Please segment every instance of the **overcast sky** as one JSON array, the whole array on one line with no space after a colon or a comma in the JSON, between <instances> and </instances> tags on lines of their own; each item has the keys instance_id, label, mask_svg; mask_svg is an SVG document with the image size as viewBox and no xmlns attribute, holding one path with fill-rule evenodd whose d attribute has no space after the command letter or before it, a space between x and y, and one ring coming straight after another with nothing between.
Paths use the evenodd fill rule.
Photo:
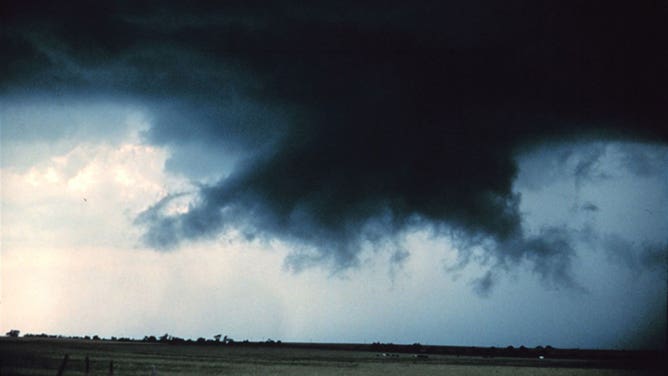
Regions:
<instances>
[{"instance_id":1,"label":"overcast sky","mask_svg":"<svg viewBox=\"0 0 668 376\"><path fill-rule=\"evenodd\" d=\"M668 161L666 43L668 9L657 4L565 4L561 2L381 2L225 2L224 6L188 6L167 2L152 6L131 2L99 4L10 1L3 5L1 51L5 63L0 74L2 204L0 329L37 333L141 337L166 333L192 338L226 334L236 339L338 342L381 342L494 346L545 345L587 348L662 348L665 339L668 254Z\"/></svg>"}]
</instances>

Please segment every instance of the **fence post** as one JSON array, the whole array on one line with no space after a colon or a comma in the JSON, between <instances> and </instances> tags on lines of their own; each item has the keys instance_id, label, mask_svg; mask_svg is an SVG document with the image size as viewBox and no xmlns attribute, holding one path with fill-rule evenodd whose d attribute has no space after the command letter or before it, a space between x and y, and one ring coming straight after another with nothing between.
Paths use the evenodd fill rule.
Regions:
<instances>
[{"instance_id":1,"label":"fence post","mask_svg":"<svg viewBox=\"0 0 668 376\"><path fill-rule=\"evenodd\" d=\"M57 376L62 376L66 366L69 356L68 354L65 354L57 373Z\"/></svg>"},{"instance_id":2,"label":"fence post","mask_svg":"<svg viewBox=\"0 0 668 376\"><path fill-rule=\"evenodd\" d=\"M111 360L109 366L109 374L110 376L113 375L113 360Z\"/></svg>"},{"instance_id":3,"label":"fence post","mask_svg":"<svg viewBox=\"0 0 668 376\"><path fill-rule=\"evenodd\" d=\"M90 365L89 356L86 356L85 359L85 372L84 372L86 376L88 376L90 372Z\"/></svg>"}]
</instances>

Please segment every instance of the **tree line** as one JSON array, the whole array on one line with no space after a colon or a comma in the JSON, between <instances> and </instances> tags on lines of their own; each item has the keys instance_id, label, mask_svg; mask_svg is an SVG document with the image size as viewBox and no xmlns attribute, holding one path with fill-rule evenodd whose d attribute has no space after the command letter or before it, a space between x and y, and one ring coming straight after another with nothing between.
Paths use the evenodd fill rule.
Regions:
<instances>
[{"instance_id":1,"label":"tree line","mask_svg":"<svg viewBox=\"0 0 668 376\"><path fill-rule=\"evenodd\" d=\"M97 335L74 336L56 335L42 333L38 334L28 333L21 336L25 338L43 338L60 339L81 340L104 341L127 342L162 343L169 344L194 344L225 345L229 345L257 343L273 345L280 345L283 341L268 339L266 341L252 342L248 340L236 341L227 335L218 334L214 335L210 338L199 337L195 340L188 338L183 338L171 335L169 333L159 336L149 335L145 336L141 339L126 337L120 337L112 336L108 338L101 337ZM20 330L12 329L5 334L8 337L16 338L20 336Z\"/></svg>"}]
</instances>

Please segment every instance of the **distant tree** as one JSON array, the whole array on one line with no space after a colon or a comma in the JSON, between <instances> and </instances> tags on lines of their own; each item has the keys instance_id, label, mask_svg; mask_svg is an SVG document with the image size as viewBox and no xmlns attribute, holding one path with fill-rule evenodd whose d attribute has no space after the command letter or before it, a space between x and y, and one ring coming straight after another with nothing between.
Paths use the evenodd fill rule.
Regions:
<instances>
[{"instance_id":1,"label":"distant tree","mask_svg":"<svg viewBox=\"0 0 668 376\"><path fill-rule=\"evenodd\" d=\"M171 336L169 340L170 345L171 344L175 344L184 343L187 341L185 339L178 337Z\"/></svg>"},{"instance_id":2,"label":"distant tree","mask_svg":"<svg viewBox=\"0 0 668 376\"><path fill-rule=\"evenodd\" d=\"M167 333L163 334L165 335L159 337L159 339L161 342L165 342L170 340L171 338L171 336Z\"/></svg>"},{"instance_id":3,"label":"distant tree","mask_svg":"<svg viewBox=\"0 0 668 376\"><path fill-rule=\"evenodd\" d=\"M5 334L9 337L13 337L15 338L19 336L20 332L20 330L13 329L8 332Z\"/></svg>"},{"instance_id":4,"label":"distant tree","mask_svg":"<svg viewBox=\"0 0 668 376\"><path fill-rule=\"evenodd\" d=\"M206 343L206 339L202 337L200 337L195 341L199 344L201 344Z\"/></svg>"},{"instance_id":5,"label":"distant tree","mask_svg":"<svg viewBox=\"0 0 668 376\"><path fill-rule=\"evenodd\" d=\"M213 337L216 342L220 342L222 335L220 334L216 334L218 335L214 335Z\"/></svg>"}]
</instances>

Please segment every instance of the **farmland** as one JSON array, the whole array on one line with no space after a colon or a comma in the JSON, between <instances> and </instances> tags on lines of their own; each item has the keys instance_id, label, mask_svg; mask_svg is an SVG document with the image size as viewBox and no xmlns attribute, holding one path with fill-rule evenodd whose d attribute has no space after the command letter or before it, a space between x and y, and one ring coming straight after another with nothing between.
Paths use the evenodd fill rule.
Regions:
<instances>
[{"instance_id":1,"label":"farmland","mask_svg":"<svg viewBox=\"0 0 668 376\"><path fill-rule=\"evenodd\" d=\"M62 375L84 375L88 356L90 375L108 375L112 367L114 375L179 375L426 375L602 375L660 375L664 372L655 361L660 353L645 354L641 357L618 353L590 360L578 355L569 359L525 357L460 355L446 354L449 348L425 346L418 355L400 347L395 348L401 352L375 352L372 345L314 344L269 344L253 343L236 345L147 343L139 341L102 341L50 338L0 338L0 375L56 375L65 355L69 355Z\"/></svg>"}]
</instances>

